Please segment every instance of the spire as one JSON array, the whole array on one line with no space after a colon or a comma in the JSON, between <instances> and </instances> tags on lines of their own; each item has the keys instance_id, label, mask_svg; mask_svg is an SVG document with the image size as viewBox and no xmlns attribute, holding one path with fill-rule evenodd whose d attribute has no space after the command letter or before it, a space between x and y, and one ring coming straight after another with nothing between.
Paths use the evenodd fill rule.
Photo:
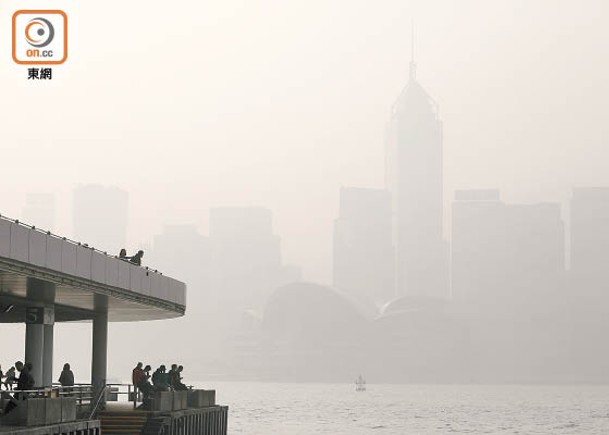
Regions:
<instances>
[{"instance_id":1,"label":"spire","mask_svg":"<svg viewBox=\"0 0 609 435\"><path fill-rule=\"evenodd\" d=\"M414 20L412 20L411 23L411 55L410 68L410 72L409 76L411 80L417 79L416 78L416 65L414 59Z\"/></svg>"}]
</instances>

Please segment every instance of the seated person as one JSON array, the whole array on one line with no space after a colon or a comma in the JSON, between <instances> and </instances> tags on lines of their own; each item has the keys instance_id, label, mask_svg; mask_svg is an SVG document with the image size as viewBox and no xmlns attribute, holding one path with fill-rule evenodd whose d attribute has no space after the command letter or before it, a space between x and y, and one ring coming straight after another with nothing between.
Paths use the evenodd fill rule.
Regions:
<instances>
[{"instance_id":1,"label":"seated person","mask_svg":"<svg viewBox=\"0 0 609 435\"><path fill-rule=\"evenodd\" d=\"M144 255L144 251L143 250L139 250L135 255L129 258L129 261L134 264L140 266L142 261L141 260Z\"/></svg>"},{"instance_id":2,"label":"seated person","mask_svg":"<svg viewBox=\"0 0 609 435\"><path fill-rule=\"evenodd\" d=\"M13 384L15 384L17 379L14 366L13 366L6 372L4 384L6 390L12 390L13 388Z\"/></svg>"},{"instance_id":3,"label":"seated person","mask_svg":"<svg viewBox=\"0 0 609 435\"><path fill-rule=\"evenodd\" d=\"M175 387L174 385L174 389L180 391L184 391L188 390L188 387L183 383L182 382L183 376L182 378L181 374L183 370L183 366L179 365L177 369L177 381Z\"/></svg>"},{"instance_id":4,"label":"seated person","mask_svg":"<svg viewBox=\"0 0 609 435\"><path fill-rule=\"evenodd\" d=\"M7 404L4 411L4 415L11 411L18 406L18 401L27 399L29 394L24 391L33 389L34 385L34 380L32 376L29 372L32 366L29 362L25 364L20 361L16 361L15 366L16 370L20 373L17 383L16 389L17 391Z\"/></svg>"},{"instance_id":5,"label":"seated person","mask_svg":"<svg viewBox=\"0 0 609 435\"><path fill-rule=\"evenodd\" d=\"M177 364L171 364L171 369L168 373L168 377L169 385L170 385L172 389L176 389L176 387L179 383L180 377L178 372L178 368Z\"/></svg>"},{"instance_id":6,"label":"seated person","mask_svg":"<svg viewBox=\"0 0 609 435\"><path fill-rule=\"evenodd\" d=\"M166 369L165 365L161 365L153 374L152 378L152 382L156 391L164 391L168 390L170 385L169 380L168 374L166 373Z\"/></svg>"},{"instance_id":7,"label":"seated person","mask_svg":"<svg viewBox=\"0 0 609 435\"><path fill-rule=\"evenodd\" d=\"M151 366L147 364L143 370L144 374L138 381L137 387L142 391L144 397L149 397L153 390L153 386L149 383Z\"/></svg>"}]
</instances>

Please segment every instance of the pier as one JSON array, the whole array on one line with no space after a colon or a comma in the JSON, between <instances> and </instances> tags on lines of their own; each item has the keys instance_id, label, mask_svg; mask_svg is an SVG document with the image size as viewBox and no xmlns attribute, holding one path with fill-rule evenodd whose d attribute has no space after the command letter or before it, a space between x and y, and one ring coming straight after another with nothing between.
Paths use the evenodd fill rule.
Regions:
<instances>
[{"instance_id":1,"label":"pier","mask_svg":"<svg viewBox=\"0 0 609 435\"><path fill-rule=\"evenodd\" d=\"M7 433L23 435L89 435L112 434L120 420L143 423L115 433L128 434L222 435L227 433L227 407L215 405L215 392L182 392L172 391L157 393L146 406L146 411L136 410L128 397L122 405L110 403L121 391L107 383L108 323L114 321L129 322L169 319L184 316L186 309L186 284L150 268L138 266L101 250L5 217L0 216L0 323L25 323L24 362L32 364L31 372L35 381L34 390L23 392L27 399L15 401L4 391L0 400L2 406L12 399L18 407L0 418L0 434ZM90 383L67 391L52 383L54 323L68 321L92 322L92 359Z\"/></svg>"}]
</instances>

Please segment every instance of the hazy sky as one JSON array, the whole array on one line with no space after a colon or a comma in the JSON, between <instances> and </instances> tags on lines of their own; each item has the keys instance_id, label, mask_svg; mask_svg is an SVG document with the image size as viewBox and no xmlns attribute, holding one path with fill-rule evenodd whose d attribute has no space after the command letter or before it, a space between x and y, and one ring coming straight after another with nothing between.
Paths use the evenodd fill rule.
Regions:
<instances>
[{"instance_id":1,"label":"hazy sky","mask_svg":"<svg viewBox=\"0 0 609 435\"><path fill-rule=\"evenodd\" d=\"M52 6L66 11L69 17L69 60L55 69L53 82L27 82L26 67L13 64L10 56L11 14L19 8L48 8L48 2L5 0L0 5L0 111L2 171L0 213L19 217L27 192L56 192L59 202L58 231L71 234L71 190L80 183L116 184L131 194L130 237L133 245L150 241L165 223L196 223L205 234L209 207L224 205L264 205L274 210L276 233L282 236L285 260L303 265L306 279L330 282L332 221L337 215L339 186L382 186L384 177L384 131L391 105L408 79L411 19L415 20L418 79L439 103L444 126L446 201L456 188L499 187L508 201L567 200L572 185L609 185L607 166L609 47L609 5L602 1L525 0L393 1L323 0L291 1L178 1L158 3L143 0L91 2L55 1Z\"/></svg>"}]
</instances>

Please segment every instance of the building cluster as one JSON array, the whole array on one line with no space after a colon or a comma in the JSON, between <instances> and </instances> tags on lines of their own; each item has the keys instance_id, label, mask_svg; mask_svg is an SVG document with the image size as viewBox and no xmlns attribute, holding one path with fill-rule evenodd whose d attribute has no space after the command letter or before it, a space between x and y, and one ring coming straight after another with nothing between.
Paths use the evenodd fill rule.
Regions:
<instances>
[{"instance_id":1,"label":"building cluster","mask_svg":"<svg viewBox=\"0 0 609 435\"><path fill-rule=\"evenodd\" d=\"M166 226L147 251L147 261L189 282L191 325L202 332L198 341L215 360L203 360L213 371L271 378L334 379L363 372L369 377L390 381L452 381L609 380L601 368L609 363L609 350L602 347L603 331L609 327L609 187L575 188L566 211L557 203L513 204L503 202L497 189L456 190L451 201L449 238L444 232L443 128L436 103L417 81L413 62L409 81L392 108L388 129L385 189L341 187L339 214L334 223L333 252L333 282L331 288L301 282L300 269L282 262L280 239L273 231L271 210L254 207L215 208L210 211L209 235L201 235L194 225ZM127 221L127 194L119 189L96 186L81 186L74 193L75 237L116 251L125 246ZM52 225L54 200L46 196L30 196L23 216Z\"/></svg>"},{"instance_id":2,"label":"building cluster","mask_svg":"<svg viewBox=\"0 0 609 435\"><path fill-rule=\"evenodd\" d=\"M609 362L609 348L603 346L603 333L609 325L609 187L575 188L567 209L556 203L510 204L502 201L499 190L487 189L459 190L454 193L451 206L449 238L443 234L444 206L442 163L443 156L442 127L436 104L416 80L414 64L411 64L410 80L392 108L387 141L387 185L385 189L342 188L340 194L340 212L334 228L334 288L367 313L376 313L360 343L362 347L350 355L377 376L386 380L438 382L447 381L596 381L609 379L601 368Z\"/></svg>"}]
</instances>

